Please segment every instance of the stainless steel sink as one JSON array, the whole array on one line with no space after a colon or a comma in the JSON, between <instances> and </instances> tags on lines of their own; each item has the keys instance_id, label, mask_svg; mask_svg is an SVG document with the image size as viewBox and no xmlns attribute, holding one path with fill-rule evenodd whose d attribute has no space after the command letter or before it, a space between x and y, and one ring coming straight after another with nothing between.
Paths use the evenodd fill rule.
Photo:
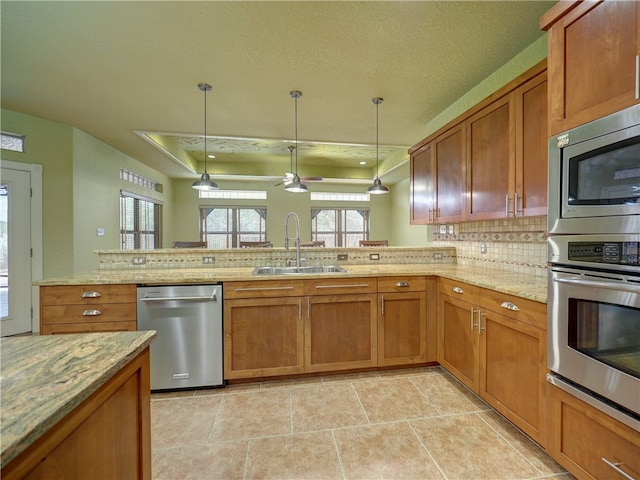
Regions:
<instances>
[{"instance_id":1,"label":"stainless steel sink","mask_svg":"<svg viewBox=\"0 0 640 480\"><path fill-rule=\"evenodd\" d=\"M268 266L257 267L253 270L252 275L292 275L309 274L332 273L348 273L345 269L339 266L331 265L333 266L303 266L299 267L293 266L285 266L287 267L278 266L274 267Z\"/></svg>"}]
</instances>

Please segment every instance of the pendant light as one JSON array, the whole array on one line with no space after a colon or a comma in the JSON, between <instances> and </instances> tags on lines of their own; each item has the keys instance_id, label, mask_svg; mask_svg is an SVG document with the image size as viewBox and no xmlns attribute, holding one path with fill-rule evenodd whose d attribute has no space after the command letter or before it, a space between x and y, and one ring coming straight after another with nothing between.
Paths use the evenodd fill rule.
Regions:
<instances>
[{"instance_id":1,"label":"pendant light","mask_svg":"<svg viewBox=\"0 0 640 480\"><path fill-rule=\"evenodd\" d=\"M373 194L385 194L389 193L389 189L382 184L379 177L379 123L378 116L379 104L383 103L383 98L379 97L372 98L372 102L376 107L376 178L371 186L367 188L366 193Z\"/></svg>"},{"instance_id":2,"label":"pendant light","mask_svg":"<svg viewBox=\"0 0 640 480\"><path fill-rule=\"evenodd\" d=\"M301 183L300 178L298 174L298 163L297 159L298 155L298 133L297 124L298 126L297 117L297 104L298 100L303 94L299 91L295 90L290 92L290 96L294 99L295 111L294 109L295 129L295 166L296 166L292 182L285 186L285 191L295 193L303 193L308 192L308 188L303 184Z\"/></svg>"},{"instance_id":3,"label":"pendant light","mask_svg":"<svg viewBox=\"0 0 640 480\"><path fill-rule=\"evenodd\" d=\"M198 87L204 94L204 171L199 180L192 183L192 188L203 191L209 191L218 190L218 185L210 179L210 177L207 171L207 107L206 94L212 90L212 86L206 83L199 83Z\"/></svg>"}]
</instances>

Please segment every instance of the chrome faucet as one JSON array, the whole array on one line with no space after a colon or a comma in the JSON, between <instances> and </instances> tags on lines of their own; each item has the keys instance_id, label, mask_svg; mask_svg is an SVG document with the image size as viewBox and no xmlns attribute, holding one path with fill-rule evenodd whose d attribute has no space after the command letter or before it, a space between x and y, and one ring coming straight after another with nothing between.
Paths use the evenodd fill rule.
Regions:
<instances>
[{"instance_id":1,"label":"chrome faucet","mask_svg":"<svg viewBox=\"0 0 640 480\"><path fill-rule=\"evenodd\" d=\"M289 242L292 238L289 237L288 230L288 225L290 217L294 217L296 224L296 235L295 239L296 243L296 267L299 268L300 266L300 224L298 215L294 212L290 212L286 217L285 226L285 248L288 255L289 249ZM290 259L287 260L287 265L290 265Z\"/></svg>"}]
</instances>

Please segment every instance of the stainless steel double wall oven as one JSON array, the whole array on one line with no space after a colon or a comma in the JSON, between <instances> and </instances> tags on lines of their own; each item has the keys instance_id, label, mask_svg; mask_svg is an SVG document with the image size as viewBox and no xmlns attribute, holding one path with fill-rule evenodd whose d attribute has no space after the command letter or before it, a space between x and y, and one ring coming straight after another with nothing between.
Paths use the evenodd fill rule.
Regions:
<instances>
[{"instance_id":1,"label":"stainless steel double wall oven","mask_svg":"<svg viewBox=\"0 0 640 480\"><path fill-rule=\"evenodd\" d=\"M640 432L640 104L569 131L551 139L549 145L549 206L548 219L550 272L549 279L548 367L553 373L547 377L550 382L577 396Z\"/></svg>"}]
</instances>

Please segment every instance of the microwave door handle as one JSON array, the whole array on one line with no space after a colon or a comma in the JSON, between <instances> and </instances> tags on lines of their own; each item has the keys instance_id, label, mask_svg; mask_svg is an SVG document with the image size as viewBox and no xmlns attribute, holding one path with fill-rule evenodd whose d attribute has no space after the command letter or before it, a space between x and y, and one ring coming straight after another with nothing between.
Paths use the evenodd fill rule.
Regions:
<instances>
[{"instance_id":1,"label":"microwave door handle","mask_svg":"<svg viewBox=\"0 0 640 480\"><path fill-rule=\"evenodd\" d=\"M640 290L637 286L629 285L622 283L615 283L599 281L587 280L581 278L577 278L554 278L553 281L557 283L581 286L601 288L612 290L629 292L639 294Z\"/></svg>"}]
</instances>

